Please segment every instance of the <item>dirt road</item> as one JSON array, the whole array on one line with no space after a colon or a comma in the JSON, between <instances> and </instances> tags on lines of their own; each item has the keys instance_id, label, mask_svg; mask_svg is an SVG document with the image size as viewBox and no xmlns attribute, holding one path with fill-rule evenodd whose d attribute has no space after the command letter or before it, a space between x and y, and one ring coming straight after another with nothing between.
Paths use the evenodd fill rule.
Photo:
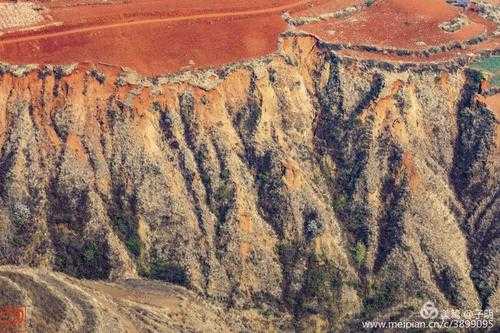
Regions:
<instances>
[{"instance_id":1,"label":"dirt road","mask_svg":"<svg viewBox=\"0 0 500 333\"><path fill-rule=\"evenodd\" d=\"M220 4L202 5L195 2L185 4L181 1L173 7L169 1L145 1L132 4L98 5L75 7L56 7L50 13L54 20L62 22L60 26L55 25L34 31L22 31L15 33L10 33L0 37L0 60L12 63L67 63L84 61L109 63L134 68L147 74L159 74L191 67L204 68L262 56L275 51L279 34L288 28L281 18L282 12L302 10L326 2L305 0L299 1L282 1L265 2L259 0L251 4L246 4L240 0L233 0ZM146 10L144 6L148 3L152 5Z\"/></svg>"}]
</instances>

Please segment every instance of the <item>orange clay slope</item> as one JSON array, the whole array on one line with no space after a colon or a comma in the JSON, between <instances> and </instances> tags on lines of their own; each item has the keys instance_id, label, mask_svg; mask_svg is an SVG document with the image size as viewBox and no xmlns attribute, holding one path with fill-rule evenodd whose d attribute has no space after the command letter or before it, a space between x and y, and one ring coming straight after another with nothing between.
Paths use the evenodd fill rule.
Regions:
<instances>
[{"instance_id":1,"label":"orange clay slope","mask_svg":"<svg viewBox=\"0 0 500 333\"><path fill-rule=\"evenodd\" d=\"M129 67L148 75L154 75L187 69L212 67L263 56L276 51L279 35L290 28L281 16L285 12L290 13L290 17L311 17L325 15L323 19L293 28L294 32L303 32L313 35L326 42L343 46L339 53L353 57L394 61L441 61L468 54L498 49L498 37L493 36L497 24L480 17L472 10L465 13L470 23L454 33L443 31L438 25L457 17L461 10L448 4L443 0L378 0L368 8L363 0L253 0L146 0L124 1L119 0L103 2L98 0L58 1L44 2L46 22L35 29L21 29L3 32L0 36L0 61L16 64L37 63L64 64L78 62L103 63ZM481 36L485 39L464 48L457 48L425 54L426 50L458 42L465 43ZM339 18L331 14L350 6L357 10ZM407 53L384 51L398 49ZM375 46L376 50L366 48Z\"/></svg>"}]
</instances>

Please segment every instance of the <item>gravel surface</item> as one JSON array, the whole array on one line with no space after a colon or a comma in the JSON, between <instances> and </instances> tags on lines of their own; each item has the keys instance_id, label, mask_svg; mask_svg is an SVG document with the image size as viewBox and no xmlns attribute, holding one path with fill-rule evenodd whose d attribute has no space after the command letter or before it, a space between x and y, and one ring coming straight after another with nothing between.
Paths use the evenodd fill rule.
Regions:
<instances>
[{"instance_id":1,"label":"gravel surface","mask_svg":"<svg viewBox=\"0 0 500 333\"><path fill-rule=\"evenodd\" d=\"M0 30L2 30L20 27L25 27L33 25L43 21L43 17L39 11L41 6L28 2L21 3L0 3Z\"/></svg>"}]
</instances>

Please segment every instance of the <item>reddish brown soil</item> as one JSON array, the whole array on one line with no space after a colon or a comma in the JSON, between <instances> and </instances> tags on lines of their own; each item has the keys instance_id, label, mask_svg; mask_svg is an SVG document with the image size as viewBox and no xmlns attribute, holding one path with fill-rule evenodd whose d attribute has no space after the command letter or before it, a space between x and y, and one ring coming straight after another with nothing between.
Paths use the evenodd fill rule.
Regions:
<instances>
[{"instance_id":1,"label":"reddish brown soil","mask_svg":"<svg viewBox=\"0 0 500 333\"><path fill-rule=\"evenodd\" d=\"M500 36L493 36L489 38L489 39L482 43L475 45L471 46L470 50L477 53L480 52L487 50L492 51L498 50L500 47Z\"/></svg>"},{"instance_id":2,"label":"reddish brown soil","mask_svg":"<svg viewBox=\"0 0 500 333\"><path fill-rule=\"evenodd\" d=\"M490 34L497 28L495 24L480 17L472 11L466 13L471 23L454 33L446 32L439 27L441 23L452 20L460 14L461 9L447 4L445 1L435 0L385 0L377 2L373 5L343 20L331 20L303 27L305 31L309 32L326 41L336 43L362 45L372 45L384 48L392 48L416 50L422 50L433 46L447 44L456 41L466 41L484 33Z\"/></svg>"},{"instance_id":3,"label":"reddish brown soil","mask_svg":"<svg viewBox=\"0 0 500 333\"><path fill-rule=\"evenodd\" d=\"M191 67L203 68L263 56L276 50L278 37L287 27L281 18L281 12L301 10L322 1L290 0L256 0L252 1L236 0L213 1L197 0L179 0L174 2L167 0L143 0L134 2L99 5L68 6L60 2L47 4L54 22L63 22L58 26L49 26L40 30L9 33L0 38L0 60L12 63L68 63L85 61L109 63L117 65L130 67L147 74L156 74L175 71Z\"/></svg>"},{"instance_id":4,"label":"reddish brown soil","mask_svg":"<svg viewBox=\"0 0 500 333\"><path fill-rule=\"evenodd\" d=\"M317 3L313 6L297 14L301 16L315 16L327 13L332 13L351 6L359 6L364 4L364 0L337 0L333 1L328 1L321 3Z\"/></svg>"},{"instance_id":5,"label":"reddish brown soil","mask_svg":"<svg viewBox=\"0 0 500 333\"><path fill-rule=\"evenodd\" d=\"M30 63L50 63L97 62L129 67L144 73L153 75L191 68L206 68L263 56L276 51L278 36L288 28L280 15L287 10L294 16L305 16L331 12L353 5L359 5L362 0L219 0L215 1L197 0L137 0L133 1L117 0L98 5L95 0L56 1L44 2L49 9L50 20L45 27L34 30L7 32L0 37L0 61L17 64ZM472 23L456 33L445 33L438 25L457 16L460 10L440 0L383 0L346 19L335 19L299 28L332 43L370 44L385 47L420 49L457 40L462 41L495 29L495 25L472 13L468 13ZM464 54L466 51L454 51L418 61L435 61ZM355 56L393 60L398 57L350 51ZM498 40L490 40L485 43L489 49L498 48ZM483 45L473 47L473 51L482 52ZM400 60L414 60L409 57Z\"/></svg>"},{"instance_id":6,"label":"reddish brown soil","mask_svg":"<svg viewBox=\"0 0 500 333\"><path fill-rule=\"evenodd\" d=\"M486 104L487 107L491 110L495 112L496 120L497 118L497 123L500 123L500 94L494 94L496 95L486 97L480 96L477 98L481 101Z\"/></svg>"}]
</instances>

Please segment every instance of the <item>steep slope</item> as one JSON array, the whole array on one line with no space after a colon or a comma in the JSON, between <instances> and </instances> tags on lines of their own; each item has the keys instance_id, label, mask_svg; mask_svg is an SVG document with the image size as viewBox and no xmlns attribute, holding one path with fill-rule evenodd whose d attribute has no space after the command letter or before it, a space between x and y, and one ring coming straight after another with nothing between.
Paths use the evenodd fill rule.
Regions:
<instances>
[{"instance_id":1,"label":"steep slope","mask_svg":"<svg viewBox=\"0 0 500 333\"><path fill-rule=\"evenodd\" d=\"M175 283L236 310L257 309L271 320L278 313L290 314L289 327L356 330L358 321L366 318L407 317L428 300L435 300L440 307L470 309L499 308L498 275L499 270L498 191L498 110L491 110L479 99L480 75L453 61L436 64L400 64L355 60L338 56L331 48L312 37L295 35L282 38L280 53L255 61L212 70L145 79L132 72L107 66L3 66L0 70L0 264L42 266L79 278L103 280L143 277Z\"/></svg>"}]
</instances>

